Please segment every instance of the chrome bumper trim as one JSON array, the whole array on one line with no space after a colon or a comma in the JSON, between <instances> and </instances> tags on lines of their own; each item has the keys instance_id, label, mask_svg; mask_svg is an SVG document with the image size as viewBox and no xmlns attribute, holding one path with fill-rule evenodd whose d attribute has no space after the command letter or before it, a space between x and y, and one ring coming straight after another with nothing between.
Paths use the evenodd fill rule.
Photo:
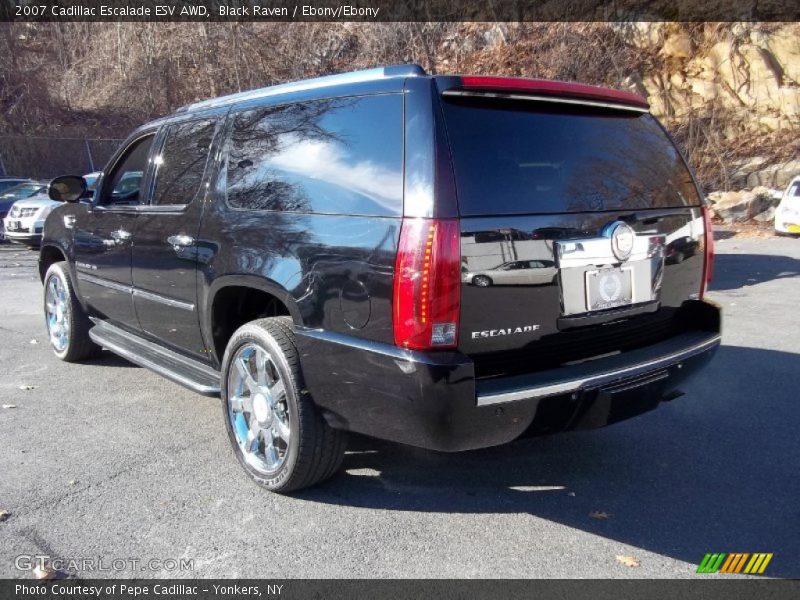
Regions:
<instances>
[{"instance_id":1,"label":"chrome bumper trim","mask_svg":"<svg viewBox=\"0 0 800 600\"><path fill-rule=\"evenodd\" d=\"M555 382L533 387L506 392L477 395L477 406L483 406L525 400L543 398L549 396L575 392L583 389L601 386L625 378L638 376L667 367L707 351L720 344L722 335L717 334L712 337L678 351L656 358L625 367Z\"/></svg>"}]
</instances>

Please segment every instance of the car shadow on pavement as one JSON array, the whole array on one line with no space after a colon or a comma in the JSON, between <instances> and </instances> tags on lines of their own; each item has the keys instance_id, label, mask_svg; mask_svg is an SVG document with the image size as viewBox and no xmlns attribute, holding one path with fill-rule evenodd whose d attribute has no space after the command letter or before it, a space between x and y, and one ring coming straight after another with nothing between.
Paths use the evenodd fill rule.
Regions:
<instances>
[{"instance_id":1,"label":"car shadow on pavement","mask_svg":"<svg viewBox=\"0 0 800 600\"><path fill-rule=\"evenodd\" d=\"M800 260L788 256L757 254L719 254L715 256L714 275L710 287L710 291L730 291L776 279L793 278L800 277Z\"/></svg>"},{"instance_id":2,"label":"car shadow on pavement","mask_svg":"<svg viewBox=\"0 0 800 600\"><path fill-rule=\"evenodd\" d=\"M797 534L800 521L800 445L797 432L797 375L800 371L800 354L736 347L723 347L703 375L687 386L687 394L644 416L600 430L570 433L513 443L502 447L459 454L437 453L356 437L339 476L322 486L301 492L296 497L309 501L367 508L434 513L521 513L544 519L690 563L699 563L707 552L774 552L767 574L779 577L800 577L800 538Z\"/></svg>"},{"instance_id":3,"label":"car shadow on pavement","mask_svg":"<svg viewBox=\"0 0 800 600\"><path fill-rule=\"evenodd\" d=\"M90 359L91 364L97 366L141 369L141 367L120 356L113 353L107 350L103 350L100 355Z\"/></svg>"}]
</instances>

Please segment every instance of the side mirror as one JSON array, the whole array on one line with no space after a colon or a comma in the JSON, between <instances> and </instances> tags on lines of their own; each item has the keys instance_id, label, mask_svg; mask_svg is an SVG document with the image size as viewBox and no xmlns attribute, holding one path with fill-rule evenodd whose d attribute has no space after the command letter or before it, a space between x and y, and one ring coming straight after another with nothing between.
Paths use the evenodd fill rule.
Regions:
<instances>
[{"instance_id":1,"label":"side mirror","mask_svg":"<svg viewBox=\"0 0 800 600\"><path fill-rule=\"evenodd\" d=\"M48 189L48 194L51 199L59 201L71 203L76 202L85 194L87 187L86 181L80 176L67 175L58 177L52 180Z\"/></svg>"}]
</instances>

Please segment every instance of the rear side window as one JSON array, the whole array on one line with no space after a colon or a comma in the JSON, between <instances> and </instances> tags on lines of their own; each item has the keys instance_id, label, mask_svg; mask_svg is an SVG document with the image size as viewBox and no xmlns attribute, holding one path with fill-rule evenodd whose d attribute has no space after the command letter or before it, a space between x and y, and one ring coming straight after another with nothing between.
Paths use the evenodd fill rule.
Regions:
<instances>
[{"instance_id":1,"label":"rear side window","mask_svg":"<svg viewBox=\"0 0 800 600\"><path fill-rule=\"evenodd\" d=\"M193 199L201 183L207 162L216 124L213 120L199 120L173 125L168 128L165 141L160 156L156 159L157 169L153 200L153 204L164 205L180 205L189 204Z\"/></svg>"},{"instance_id":2,"label":"rear side window","mask_svg":"<svg viewBox=\"0 0 800 600\"><path fill-rule=\"evenodd\" d=\"M531 102L485 101L445 99L443 107L454 163L460 213L467 215L582 212L675 207L700 204L700 199L689 172L675 147L652 116L645 114L582 108L547 107Z\"/></svg>"},{"instance_id":3,"label":"rear side window","mask_svg":"<svg viewBox=\"0 0 800 600\"><path fill-rule=\"evenodd\" d=\"M261 108L235 114L227 161L227 198L230 206L241 209L314 213L392 216L401 214L403 190L402 171L402 99L398 94L314 101L300 104Z\"/></svg>"}]
</instances>

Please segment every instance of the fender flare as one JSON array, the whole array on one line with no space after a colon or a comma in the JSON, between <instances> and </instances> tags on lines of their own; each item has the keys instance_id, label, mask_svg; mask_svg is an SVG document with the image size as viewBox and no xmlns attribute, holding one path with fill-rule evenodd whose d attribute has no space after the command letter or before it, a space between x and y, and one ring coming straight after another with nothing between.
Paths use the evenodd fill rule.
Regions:
<instances>
[{"instance_id":1,"label":"fender flare","mask_svg":"<svg viewBox=\"0 0 800 600\"><path fill-rule=\"evenodd\" d=\"M215 278L208 288L207 293L200 299L200 311L199 318L201 322L203 338L208 348L213 349L212 322L213 314L212 307L217 294L224 289L230 287L245 287L255 289L272 295L286 306L295 325L302 326L303 322L301 314L295 300L289 292L274 281L257 275L245 274L231 274Z\"/></svg>"}]
</instances>

